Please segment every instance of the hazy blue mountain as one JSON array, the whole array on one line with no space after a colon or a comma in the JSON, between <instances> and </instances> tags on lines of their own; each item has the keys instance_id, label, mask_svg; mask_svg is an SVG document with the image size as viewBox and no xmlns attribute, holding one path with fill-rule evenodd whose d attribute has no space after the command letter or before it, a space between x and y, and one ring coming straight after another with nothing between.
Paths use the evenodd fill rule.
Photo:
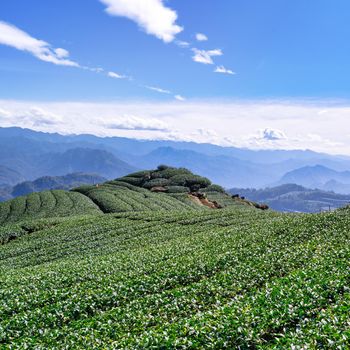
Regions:
<instances>
[{"instance_id":1,"label":"hazy blue mountain","mask_svg":"<svg viewBox=\"0 0 350 350\"><path fill-rule=\"evenodd\" d=\"M318 188L323 189L326 184L328 189L332 189L331 188L332 181L335 181L346 184L350 184L350 171L344 171L340 172L326 167L321 165L314 166L308 166L297 169L287 173L283 176L279 182L282 184L285 183L295 183L306 187L313 188Z\"/></svg>"},{"instance_id":2,"label":"hazy blue mountain","mask_svg":"<svg viewBox=\"0 0 350 350\"><path fill-rule=\"evenodd\" d=\"M81 148L74 148L62 153L44 155L40 160L39 164L45 171L46 175L60 175L77 172L95 173L110 179L117 178L137 170L137 168L130 165L114 156L113 154L104 150Z\"/></svg>"},{"instance_id":3,"label":"hazy blue mountain","mask_svg":"<svg viewBox=\"0 0 350 350\"><path fill-rule=\"evenodd\" d=\"M227 187L265 187L273 184L277 184L284 175L300 168L319 165L341 172L350 169L350 158L341 156L335 156L308 151L261 150L257 151L232 147L224 147L208 144L199 144L192 142L160 141L152 141L138 140L119 137L99 137L91 135L62 135L55 133L51 134L18 128L0 128L0 164L24 175L25 180L33 180L44 175L61 175L71 172L95 172L107 178L121 176L138 168L152 168L162 163L190 168L194 172L203 173L213 181ZM88 156L84 150L90 149Z\"/></svg>"},{"instance_id":4,"label":"hazy blue mountain","mask_svg":"<svg viewBox=\"0 0 350 350\"><path fill-rule=\"evenodd\" d=\"M67 190L84 185L98 184L107 181L104 177L94 174L75 173L62 176L47 176L39 178L34 181L28 181L20 183L13 187L10 192L8 188L7 190L13 198L14 197L25 195L33 192L37 192L49 190L54 190L58 189L63 190Z\"/></svg>"},{"instance_id":5,"label":"hazy blue mountain","mask_svg":"<svg viewBox=\"0 0 350 350\"><path fill-rule=\"evenodd\" d=\"M261 189L233 188L228 191L232 194L238 194L245 197L250 200L268 204L270 208L280 211L289 212L315 212L331 210L345 206L350 203L350 195L344 195L322 190L314 189L309 189L299 185L293 184L286 184L276 187Z\"/></svg>"},{"instance_id":6,"label":"hazy blue mountain","mask_svg":"<svg viewBox=\"0 0 350 350\"><path fill-rule=\"evenodd\" d=\"M245 186L249 185L256 186L261 186L271 181L271 171L265 166L263 166L228 156L221 155L215 156L210 156L190 150L180 150L169 147L161 147L144 156L138 157L133 157L131 160L133 164L137 164L142 168L153 168L160 164L166 164L171 166L187 168L196 173L200 173L209 178L214 182L226 187L230 187L233 183L239 186Z\"/></svg>"},{"instance_id":7,"label":"hazy blue mountain","mask_svg":"<svg viewBox=\"0 0 350 350\"><path fill-rule=\"evenodd\" d=\"M12 190L12 187L7 185L0 185L0 202L1 202L9 200L13 198L11 194Z\"/></svg>"},{"instance_id":8,"label":"hazy blue mountain","mask_svg":"<svg viewBox=\"0 0 350 350\"><path fill-rule=\"evenodd\" d=\"M322 188L323 189L327 191L332 191L337 193L346 194L350 194L350 184L345 184L335 180L330 180L323 185Z\"/></svg>"},{"instance_id":9,"label":"hazy blue mountain","mask_svg":"<svg viewBox=\"0 0 350 350\"><path fill-rule=\"evenodd\" d=\"M0 185L12 185L24 180L24 177L18 172L14 170L7 167L3 166L0 165Z\"/></svg>"},{"instance_id":10,"label":"hazy blue mountain","mask_svg":"<svg viewBox=\"0 0 350 350\"><path fill-rule=\"evenodd\" d=\"M131 139L120 137L99 137L92 135L62 135L55 133L48 133L38 132L27 129L14 127L10 128L0 128L0 143L2 138L25 138L29 140L42 142L52 145L59 144L64 149L82 147L103 149L133 155L144 155L162 147L170 147L180 150L187 150L212 156L227 156L258 163L277 163L294 159L301 161L311 161L316 159L325 161L330 160L342 163L347 161L350 166L350 157L328 155L308 150L254 150L232 147L223 147L215 145L202 143L170 141L144 140Z\"/></svg>"}]
</instances>

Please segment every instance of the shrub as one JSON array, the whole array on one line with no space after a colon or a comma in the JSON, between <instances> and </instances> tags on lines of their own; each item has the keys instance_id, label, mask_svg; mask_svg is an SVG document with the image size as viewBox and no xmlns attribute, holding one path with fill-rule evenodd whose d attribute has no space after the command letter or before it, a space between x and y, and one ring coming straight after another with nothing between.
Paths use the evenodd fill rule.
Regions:
<instances>
[{"instance_id":1,"label":"shrub","mask_svg":"<svg viewBox=\"0 0 350 350\"><path fill-rule=\"evenodd\" d=\"M120 178L119 181L125 182L135 186L142 186L143 182L145 181L144 178L140 177L125 176L125 177Z\"/></svg>"},{"instance_id":2,"label":"shrub","mask_svg":"<svg viewBox=\"0 0 350 350\"><path fill-rule=\"evenodd\" d=\"M188 169L182 168L178 168L168 167L167 169L157 172L159 174L158 177L166 178L170 178L177 175L192 175L192 174Z\"/></svg>"},{"instance_id":3,"label":"shrub","mask_svg":"<svg viewBox=\"0 0 350 350\"><path fill-rule=\"evenodd\" d=\"M212 184L207 187L201 189L201 192L213 192L226 193L224 188L218 185Z\"/></svg>"},{"instance_id":4,"label":"shrub","mask_svg":"<svg viewBox=\"0 0 350 350\"><path fill-rule=\"evenodd\" d=\"M189 193L190 191L191 190L187 187L183 186L167 186L166 188L168 193Z\"/></svg>"},{"instance_id":5,"label":"shrub","mask_svg":"<svg viewBox=\"0 0 350 350\"><path fill-rule=\"evenodd\" d=\"M149 178L151 173L151 171L147 170L143 170L145 171L141 171L137 172L127 175L127 177L144 178Z\"/></svg>"},{"instance_id":6,"label":"shrub","mask_svg":"<svg viewBox=\"0 0 350 350\"><path fill-rule=\"evenodd\" d=\"M173 185L189 187L191 191L197 191L201 188L208 187L211 183L209 179L199 176L191 174L190 175L184 174L182 175L176 175L170 178L170 184Z\"/></svg>"},{"instance_id":7,"label":"shrub","mask_svg":"<svg viewBox=\"0 0 350 350\"><path fill-rule=\"evenodd\" d=\"M148 181L143 184L143 187L149 189L153 188L154 187L163 187L168 185L169 184L169 180L164 178L157 178Z\"/></svg>"}]
</instances>

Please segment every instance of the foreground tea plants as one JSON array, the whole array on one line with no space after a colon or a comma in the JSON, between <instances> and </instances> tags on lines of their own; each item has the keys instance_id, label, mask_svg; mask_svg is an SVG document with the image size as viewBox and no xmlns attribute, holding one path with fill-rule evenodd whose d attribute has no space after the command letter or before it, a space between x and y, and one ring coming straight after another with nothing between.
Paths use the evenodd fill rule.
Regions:
<instances>
[{"instance_id":1,"label":"foreground tea plants","mask_svg":"<svg viewBox=\"0 0 350 350\"><path fill-rule=\"evenodd\" d=\"M97 205L92 202L89 198L79 193L55 190L37 193L33 193L26 196L18 197L12 200L0 204L0 225L2 224L16 222L31 219L35 219L51 217L69 216L87 214L97 214L101 212Z\"/></svg>"},{"instance_id":2,"label":"foreground tea plants","mask_svg":"<svg viewBox=\"0 0 350 350\"><path fill-rule=\"evenodd\" d=\"M44 220L27 224L31 229L29 233L8 241L0 250L0 349L176 349L180 348L245 349L344 349L350 348L350 214L347 210L317 215L286 215L261 211L242 206L220 210L135 212ZM2 234L15 230L16 225L2 227Z\"/></svg>"}]
</instances>

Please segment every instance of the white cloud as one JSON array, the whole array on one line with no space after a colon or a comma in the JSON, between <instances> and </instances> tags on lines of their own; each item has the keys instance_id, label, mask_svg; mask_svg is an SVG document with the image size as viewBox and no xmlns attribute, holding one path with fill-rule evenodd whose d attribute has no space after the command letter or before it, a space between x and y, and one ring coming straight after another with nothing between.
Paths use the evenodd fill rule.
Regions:
<instances>
[{"instance_id":1,"label":"white cloud","mask_svg":"<svg viewBox=\"0 0 350 350\"><path fill-rule=\"evenodd\" d=\"M186 48L190 47L191 44L189 42L178 40L177 41L176 39L175 44L178 46L182 48Z\"/></svg>"},{"instance_id":2,"label":"white cloud","mask_svg":"<svg viewBox=\"0 0 350 350\"><path fill-rule=\"evenodd\" d=\"M174 98L179 101L184 101L187 99L183 97L184 96L179 95L175 95Z\"/></svg>"},{"instance_id":3,"label":"white cloud","mask_svg":"<svg viewBox=\"0 0 350 350\"><path fill-rule=\"evenodd\" d=\"M127 77L123 75L121 75L117 73L110 71L107 75L112 78L117 79L126 79Z\"/></svg>"},{"instance_id":4,"label":"white cloud","mask_svg":"<svg viewBox=\"0 0 350 350\"><path fill-rule=\"evenodd\" d=\"M222 64L221 66L217 66L215 70L213 71L216 73L220 73L224 74L235 75L235 71L234 73L232 70L225 68Z\"/></svg>"},{"instance_id":5,"label":"white cloud","mask_svg":"<svg viewBox=\"0 0 350 350\"><path fill-rule=\"evenodd\" d=\"M287 139L287 138L284 132L280 130L270 128L266 128L262 130L260 130L260 138L269 141L283 140Z\"/></svg>"},{"instance_id":6,"label":"white cloud","mask_svg":"<svg viewBox=\"0 0 350 350\"><path fill-rule=\"evenodd\" d=\"M168 90L163 89L158 87L149 86L145 86L145 88L146 88L153 91L160 93L166 94L170 94L172 93Z\"/></svg>"},{"instance_id":7,"label":"white cloud","mask_svg":"<svg viewBox=\"0 0 350 350\"><path fill-rule=\"evenodd\" d=\"M105 124L108 129L130 130L145 131L169 131L169 125L161 120L153 118L141 118L136 116L130 115L125 115L125 116L117 118L106 124Z\"/></svg>"},{"instance_id":8,"label":"white cloud","mask_svg":"<svg viewBox=\"0 0 350 350\"><path fill-rule=\"evenodd\" d=\"M12 114L8 111L0 108L0 117L5 118L12 116L10 115Z\"/></svg>"},{"instance_id":9,"label":"white cloud","mask_svg":"<svg viewBox=\"0 0 350 350\"><path fill-rule=\"evenodd\" d=\"M223 54L222 50L221 49L207 50L200 50L196 48L193 48L192 51L194 52L194 56L192 57L193 61L204 64L214 64L212 57L218 56L222 56Z\"/></svg>"},{"instance_id":10,"label":"white cloud","mask_svg":"<svg viewBox=\"0 0 350 350\"><path fill-rule=\"evenodd\" d=\"M14 26L10 24L0 21L0 44L9 46L15 48L19 50L28 52L40 60L58 65L68 66L75 67L79 67L79 64L75 62L68 59L69 53L67 50L60 48L53 49L50 44L44 41L36 39L25 32Z\"/></svg>"},{"instance_id":11,"label":"white cloud","mask_svg":"<svg viewBox=\"0 0 350 350\"><path fill-rule=\"evenodd\" d=\"M82 68L82 69L97 73L101 73L105 71L103 68L99 67L96 68L92 67L83 66L79 67Z\"/></svg>"},{"instance_id":12,"label":"white cloud","mask_svg":"<svg viewBox=\"0 0 350 350\"><path fill-rule=\"evenodd\" d=\"M176 24L177 18L177 12L163 5L163 0L100 0L103 4L107 6L106 11L109 14L113 16L120 16L125 17L135 22L147 33L155 36L165 42L170 42L174 40L176 35L184 29Z\"/></svg>"},{"instance_id":13,"label":"white cloud","mask_svg":"<svg viewBox=\"0 0 350 350\"><path fill-rule=\"evenodd\" d=\"M63 119L62 116L56 114L39 107L34 106L36 107L31 107L28 112L24 113L23 117L28 119L28 120L32 121L34 126L49 125L55 125L62 122Z\"/></svg>"},{"instance_id":14,"label":"white cloud","mask_svg":"<svg viewBox=\"0 0 350 350\"><path fill-rule=\"evenodd\" d=\"M201 33L197 33L196 36L196 40L199 41L207 41L208 39L208 38L205 34Z\"/></svg>"},{"instance_id":15,"label":"white cloud","mask_svg":"<svg viewBox=\"0 0 350 350\"><path fill-rule=\"evenodd\" d=\"M62 48L58 48L53 51L55 52L57 57L60 58L65 58L69 57L69 52L66 50Z\"/></svg>"},{"instance_id":16,"label":"white cloud","mask_svg":"<svg viewBox=\"0 0 350 350\"><path fill-rule=\"evenodd\" d=\"M246 147L256 149L308 149L328 153L350 155L349 128L350 102L297 100L240 100L188 100L180 103L176 101L156 102L134 101L124 101L104 103L68 102L31 102L0 100L0 127L18 126L30 128L41 131L58 132L63 134L88 133L100 136L118 136L142 139L163 139L213 143L226 146ZM319 110L328 110L326 114L319 114Z\"/></svg>"}]
</instances>

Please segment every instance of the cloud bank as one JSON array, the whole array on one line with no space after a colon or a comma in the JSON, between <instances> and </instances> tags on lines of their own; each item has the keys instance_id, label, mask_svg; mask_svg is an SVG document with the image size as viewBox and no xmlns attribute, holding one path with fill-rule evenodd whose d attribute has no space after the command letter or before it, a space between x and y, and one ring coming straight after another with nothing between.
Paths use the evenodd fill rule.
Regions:
<instances>
[{"instance_id":1,"label":"cloud bank","mask_svg":"<svg viewBox=\"0 0 350 350\"><path fill-rule=\"evenodd\" d=\"M201 101L161 102L125 101L105 103L96 103L64 102L58 103L38 102L0 101L0 126L4 127L15 126L24 127L47 132L59 132L63 134L78 133L87 133L102 136L118 136L142 139L158 139L203 142L226 146L245 147L255 149L308 149L328 153L350 155L349 128L350 102L300 101L281 100L261 101Z\"/></svg>"},{"instance_id":2,"label":"cloud bank","mask_svg":"<svg viewBox=\"0 0 350 350\"><path fill-rule=\"evenodd\" d=\"M142 30L149 34L153 35L167 43L173 41L178 33L180 33L183 29L182 27L176 24L177 18L177 12L164 5L162 0L100 0L103 4L107 6L106 11L109 15L125 17L137 23Z\"/></svg>"},{"instance_id":3,"label":"cloud bank","mask_svg":"<svg viewBox=\"0 0 350 350\"><path fill-rule=\"evenodd\" d=\"M69 52L62 48L52 48L50 44L42 40L37 39L31 36L27 33L16 27L12 25L2 21L0 21L0 44L9 46L19 50L27 52L31 54L40 60L58 65L75 67L79 67L79 64L69 59Z\"/></svg>"}]
</instances>

